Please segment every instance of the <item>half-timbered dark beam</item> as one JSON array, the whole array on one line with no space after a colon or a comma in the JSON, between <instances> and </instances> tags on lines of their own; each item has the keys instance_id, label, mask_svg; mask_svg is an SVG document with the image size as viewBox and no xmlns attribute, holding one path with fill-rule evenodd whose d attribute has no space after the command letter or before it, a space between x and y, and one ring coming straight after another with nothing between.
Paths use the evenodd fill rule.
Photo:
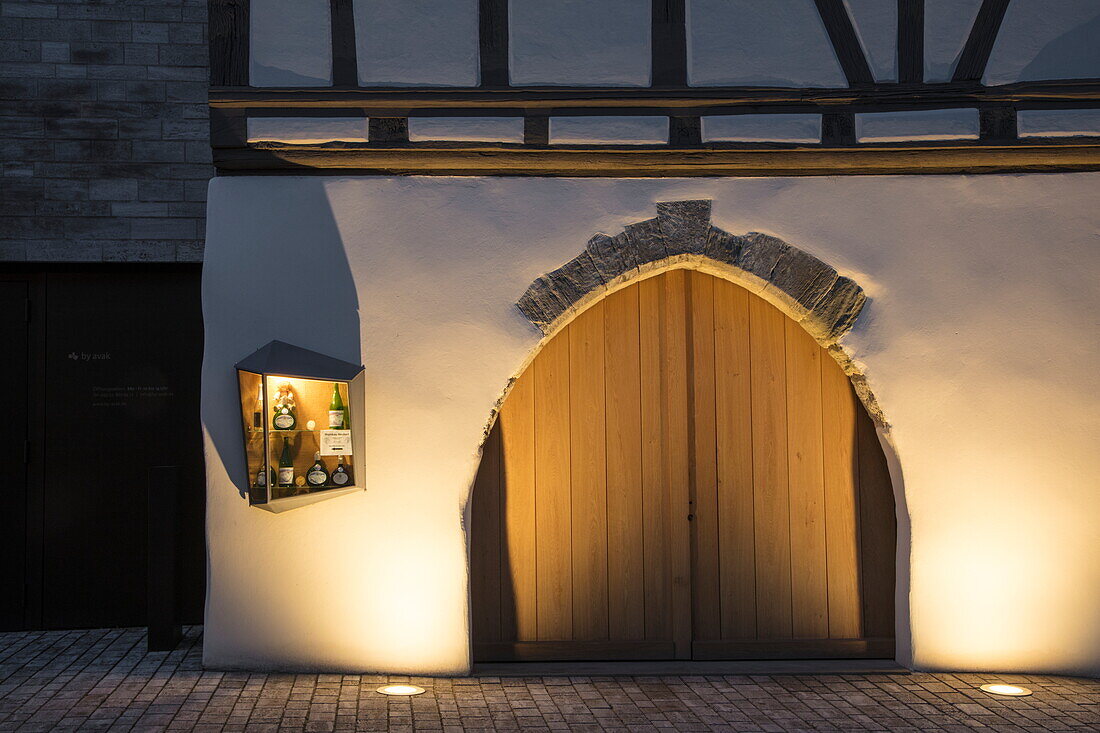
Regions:
<instances>
[{"instance_id":1,"label":"half-timbered dark beam","mask_svg":"<svg viewBox=\"0 0 1100 733\"><path fill-rule=\"evenodd\" d=\"M401 118L371 117L368 122L368 138L371 143L407 143L409 139L408 118Z\"/></svg>"},{"instance_id":2,"label":"half-timbered dark beam","mask_svg":"<svg viewBox=\"0 0 1100 733\"><path fill-rule=\"evenodd\" d=\"M898 82L906 84L915 84L923 82L924 50L924 0L898 0L897 23Z\"/></svg>"},{"instance_id":3,"label":"half-timbered dark beam","mask_svg":"<svg viewBox=\"0 0 1100 733\"><path fill-rule=\"evenodd\" d=\"M651 85L655 87L687 87L687 56L685 0L651 0Z\"/></svg>"},{"instance_id":4,"label":"half-timbered dark beam","mask_svg":"<svg viewBox=\"0 0 1100 733\"><path fill-rule=\"evenodd\" d=\"M332 67L332 84L337 87L358 87L357 54L352 0L330 0Z\"/></svg>"},{"instance_id":5,"label":"half-timbered dark beam","mask_svg":"<svg viewBox=\"0 0 1100 733\"><path fill-rule=\"evenodd\" d=\"M540 115L538 116L526 116L524 119L524 144L529 145L545 146L549 144L549 116Z\"/></svg>"},{"instance_id":6,"label":"half-timbered dark beam","mask_svg":"<svg viewBox=\"0 0 1100 733\"><path fill-rule=\"evenodd\" d=\"M485 88L497 88L508 87L510 83L509 64L508 0L479 0L479 43L480 87Z\"/></svg>"},{"instance_id":7,"label":"half-timbered dark beam","mask_svg":"<svg viewBox=\"0 0 1100 733\"><path fill-rule=\"evenodd\" d=\"M873 76L851 19L842 0L815 0L817 8L849 86L854 87L874 84Z\"/></svg>"},{"instance_id":8,"label":"half-timbered dark beam","mask_svg":"<svg viewBox=\"0 0 1100 733\"><path fill-rule=\"evenodd\" d=\"M1016 140L1018 136L1017 113L1015 108L1011 106L1003 106L979 110L979 136L982 141L999 142Z\"/></svg>"},{"instance_id":9,"label":"half-timbered dark beam","mask_svg":"<svg viewBox=\"0 0 1100 733\"><path fill-rule=\"evenodd\" d=\"M249 0L208 0L209 65L209 77L211 86L241 87L249 85Z\"/></svg>"},{"instance_id":10,"label":"half-timbered dark beam","mask_svg":"<svg viewBox=\"0 0 1100 733\"><path fill-rule=\"evenodd\" d=\"M822 115L821 120L821 141L823 145L834 147L841 146L851 146L856 144L855 117L853 113L835 112L830 112Z\"/></svg>"},{"instance_id":11,"label":"half-timbered dark beam","mask_svg":"<svg viewBox=\"0 0 1100 733\"><path fill-rule=\"evenodd\" d=\"M983 0L953 75L953 81L961 81L980 82L985 72L986 66L1010 0Z\"/></svg>"},{"instance_id":12,"label":"half-timbered dark beam","mask_svg":"<svg viewBox=\"0 0 1100 733\"><path fill-rule=\"evenodd\" d=\"M743 87L696 87L673 90L638 88L618 88L431 89L387 88L383 89L273 88L215 88L210 91L210 105L219 108L266 108L272 110L309 109L322 116L329 110L358 110L362 113L386 116L405 116L414 112L433 115L612 114L664 113L686 116L695 114L771 112L878 111L949 108L1012 104L1020 108L1100 108L1100 78L1019 83L986 87L967 82L954 82L908 86L885 84L863 89L815 89Z\"/></svg>"},{"instance_id":13,"label":"half-timbered dark beam","mask_svg":"<svg viewBox=\"0 0 1100 733\"><path fill-rule=\"evenodd\" d=\"M1100 144L1024 144L985 146L966 144L823 147L780 149L765 147L716 150L657 149L653 150L598 149L546 150L503 149L487 146L458 149L413 149L401 147L300 146L214 150L215 164L222 175L288 174L469 175L526 176L619 176L642 177L715 176L783 176L1030 172L1100 170Z\"/></svg>"},{"instance_id":14,"label":"half-timbered dark beam","mask_svg":"<svg viewBox=\"0 0 1100 733\"><path fill-rule=\"evenodd\" d=\"M700 146L702 142L701 117L697 116L669 116L669 144L675 147L687 148Z\"/></svg>"}]
</instances>

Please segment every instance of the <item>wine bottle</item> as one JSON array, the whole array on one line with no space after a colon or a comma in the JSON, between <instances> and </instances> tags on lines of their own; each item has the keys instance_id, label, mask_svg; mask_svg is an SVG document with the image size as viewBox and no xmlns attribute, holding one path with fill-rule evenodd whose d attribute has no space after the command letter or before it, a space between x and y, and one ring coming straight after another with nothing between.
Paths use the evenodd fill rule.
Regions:
<instances>
[{"instance_id":1,"label":"wine bottle","mask_svg":"<svg viewBox=\"0 0 1100 733\"><path fill-rule=\"evenodd\" d=\"M294 486L294 466L290 448L290 441L287 437L283 442L283 448L280 457L278 467L278 483L280 487L288 488Z\"/></svg>"},{"instance_id":2,"label":"wine bottle","mask_svg":"<svg viewBox=\"0 0 1100 733\"><path fill-rule=\"evenodd\" d=\"M258 430L263 429L263 389L262 382L257 395L257 403L254 410L253 417L253 423L252 427Z\"/></svg>"},{"instance_id":3,"label":"wine bottle","mask_svg":"<svg viewBox=\"0 0 1100 733\"><path fill-rule=\"evenodd\" d=\"M306 480L311 487L320 487L325 485L329 479L329 474L325 468L321 460L320 454L318 451L315 455L315 462L306 474Z\"/></svg>"},{"instance_id":4,"label":"wine bottle","mask_svg":"<svg viewBox=\"0 0 1100 733\"><path fill-rule=\"evenodd\" d=\"M347 417L347 411L341 396L338 383L334 383L332 396L330 401L329 412L329 429L337 429L344 430L349 429Z\"/></svg>"},{"instance_id":5,"label":"wine bottle","mask_svg":"<svg viewBox=\"0 0 1100 733\"><path fill-rule=\"evenodd\" d=\"M293 430L296 426L296 404L292 386L288 382L278 387L275 395L273 413L273 425L276 430Z\"/></svg>"},{"instance_id":6,"label":"wine bottle","mask_svg":"<svg viewBox=\"0 0 1100 733\"><path fill-rule=\"evenodd\" d=\"M257 471L254 482L254 486L257 488L265 488L270 485L274 484L276 479L274 470L269 464L265 467L262 467Z\"/></svg>"},{"instance_id":7,"label":"wine bottle","mask_svg":"<svg viewBox=\"0 0 1100 733\"><path fill-rule=\"evenodd\" d=\"M331 478L332 483L338 486L348 485L351 481L351 475L345 465L345 460L343 455L340 454L337 467L332 471Z\"/></svg>"}]
</instances>

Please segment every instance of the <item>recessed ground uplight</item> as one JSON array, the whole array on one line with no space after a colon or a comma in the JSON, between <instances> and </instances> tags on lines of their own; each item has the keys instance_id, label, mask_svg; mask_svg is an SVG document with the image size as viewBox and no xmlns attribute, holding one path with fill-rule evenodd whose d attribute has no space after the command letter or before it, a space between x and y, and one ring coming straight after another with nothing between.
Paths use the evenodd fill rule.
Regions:
<instances>
[{"instance_id":1,"label":"recessed ground uplight","mask_svg":"<svg viewBox=\"0 0 1100 733\"><path fill-rule=\"evenodd\" d=\"M424 693L425 689L418 686L406 684L392 684L379 687L376 691L382 694L396 696L409 696L418 695Z\"/></svg>"},{"instance_id":2,"label":"recessed ground uplight","mask_svg":"<svg viewBox=\"0 0 1100 733\"><path fill-rule=\"evenodd\" d=\"M1028 696L1033 693L1030 689L1018 686L1005 684L993 683L995 684L985 684L980 686L981 690L992 694L1004 696Z\"/></svg>"}]
</instances>

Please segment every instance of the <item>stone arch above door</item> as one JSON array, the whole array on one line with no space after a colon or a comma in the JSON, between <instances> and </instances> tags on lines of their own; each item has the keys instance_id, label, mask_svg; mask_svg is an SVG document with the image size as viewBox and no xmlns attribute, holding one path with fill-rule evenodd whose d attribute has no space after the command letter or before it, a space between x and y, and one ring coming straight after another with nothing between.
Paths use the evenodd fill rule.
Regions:
<instances>
[{"instance_id":1,"label":"stone arch above door","mask_svg":"<svg viewBox=\"0 0 1100 733\"><path fill-rule=\"evenodd\" d=\"M518 310L548 338L593 302L636 280L675 268L699 269L733 281L770 302L803 327L840 364L871 418L884 427L887 422L861 371L837 342L851 329L868 299L858 284L818 258L773 236L757 232L735 235L711 224L711 200L658 201L656 217L626 225L623 231L611 237L600 232L591 237L582 252L562 266L535 279L516 303Z\"/></svg>"}]
</instances>

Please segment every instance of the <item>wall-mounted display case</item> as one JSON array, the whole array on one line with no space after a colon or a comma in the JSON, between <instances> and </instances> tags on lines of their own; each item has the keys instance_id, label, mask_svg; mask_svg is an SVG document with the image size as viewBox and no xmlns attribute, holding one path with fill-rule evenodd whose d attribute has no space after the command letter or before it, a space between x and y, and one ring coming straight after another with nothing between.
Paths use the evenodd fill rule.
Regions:
<instances>
[{"instance_id":1,"label":"wall-mounted display case","mask_svg":"<svg viewBox=\"0 0 1100 733\"><path fill-rule=\"evenodd\" d=\"M363 425L362 383L363 367L278 341L273 341L236 364L244 440L249 504L277 512L362 489Z\"/></svg>"}]
</instances>

